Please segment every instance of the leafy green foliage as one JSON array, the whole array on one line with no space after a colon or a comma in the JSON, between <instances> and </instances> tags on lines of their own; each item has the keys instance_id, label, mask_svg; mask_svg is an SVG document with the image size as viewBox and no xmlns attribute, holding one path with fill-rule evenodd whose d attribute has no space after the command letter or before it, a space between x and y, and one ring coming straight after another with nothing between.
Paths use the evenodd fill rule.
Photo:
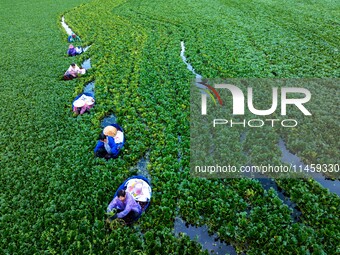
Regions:
<instances>
[{"instance_id":1,"label":"leafy green foliage","mask_svg":"<svg viewBox=\"0 0 340 255\"><path fill-rule=\"evenodd\" d=\"M248 179L209 180L194 178L189 175L190 145L189 118L191 74L179 56L181 40L186 42L188 60L203 77L339 77L336 59L338 38L336 34L339 5L330 1L319 3L263 1L253 3L249 1L134 1L76 0L71 2L59 1L30 3L7 1L2 5L3 42L15 42L2 45L0 87L3 99L0 114L3 123L0 130L1 164L1 203L0 238L2 253L7 254L32 254L36 253L67 254L205 254L198 243L183 235L173 236L173 221L178 214L190 224L205 225L223 240L234 245L238 252L245 251L249 254L330 254L339 251L339 197L330 194L313 181L295 180L281 180L277 182L298 205L302 212L302 222L294 223L290 218L291 211L278 197L274 190L265 191L257 181ZM330 119L337 112L332 104L323 102L333 100L337 87L325 88L314 83L310 88L315 99L311 104L318 126L305 119L300 128L288 131L279 129L247 130L246 141L242 144L238 140L244 130L224 130L221 140L229 146L230 151L223 152L234 164L280 163L280 153L276 145L279 137L283 136L289 147L306 161L323 162L338 161L336 131L337 119ZM148 170L152 178L153 194L150 208L132 228L116 224L110 233L105 227L105 210L119 184L131 175L130 169L148 152L149 156ZM118 123L124 128L127 141L121 157L107 162L92 156L102 119L112 113L118 117ZM93 45L87 52L74 59L79 64L90 57L92 68L79 79L65 82L58 79L72 61L65 54L67 48L66 35L60 25L60 18L63 14L67 23L81 38L85 45ZM83 85L95 79L96 106L90 114L73 117L70 107L73 97L82 91ZM322 132L324 122L331 123L328 132Z\"/></svg>"}]
</instances>

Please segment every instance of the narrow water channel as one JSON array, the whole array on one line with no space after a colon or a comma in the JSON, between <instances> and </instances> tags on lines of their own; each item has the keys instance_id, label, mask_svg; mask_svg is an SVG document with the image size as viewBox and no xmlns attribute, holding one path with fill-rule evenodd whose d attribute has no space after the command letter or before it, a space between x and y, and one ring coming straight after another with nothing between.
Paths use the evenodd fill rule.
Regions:
<instances>
[{"instance_id":1,"label":"narrow water channel","mask_svg":"<svg viewBox=\"0 0 340 255\"><path fill-rule=\"evenodd\" d=\"M86 85L85 86L83 91L84 93L88 93L92 95L93 95L94 98L95 92L95 82L93 81L91 82L90 82Z\"/></svg>"},{"instance_id":2,"label":"narrow water channel","mask_svg":"<svg viewBox=\"0 0 340 255\"><path fill-rule=\"evenodd\" d=\"M277 184L273 178L267 178L269 177L263 174L259 173L258 173L251 175L251 173L245 173L245 176L252 179L256 180L262 185L263 189L267 191L271 189L271 188L275 190L278 196L282 201L285 204L292 210L291 217L292 221L294 222L298 222L300 221L300 217L302 214L300 210L295 203L291 201L289 197L286 195L285 191L280 188L279 188ZM240 143L244 143L246 139L246 132L242 132L240 136ZM246 157L248 157L247 153L243 152Z\"/></svg>"},{"instance_id":3,"label":"narrow water channel","mask_svg":"<svg viewBox=\"0 0 340 255\"><path fill-rule=\"evenodd\" d=\"M206 226L196 227L188 224L181 218L177 217L175 220L174 227L175 235L178 236L180 232L186 234L191 240L196 241L202 245L202 250L207 250L211 254L223 254L237 255L235 248L231 245L227 245L226 243L219 241L217 235L210 235L208 232L208 227Z\"/></svg>"},{"instance_id":4,"label":"narrow water channel","mask_svg":"<svg viewBox=\"0 0 340 255\"><path fill-rule=\"evenodd\" d=\"M192 72L195 76L196 80L196 83L202 81L202 77L201 75L196 73L195 70L189 62L188 64L185 54L185 45L183 41L181 41L181 51L180 55L183 61L186 65L188 70Z\"/></svg>"},{"instance_id":5,"label":"narrow water channel","mask_svg":"<svg viewBox=\"0 0 340 255\"><path fill-rule=\"evenodd\" d=\"M149 156L149 152L147 152L144 157L141 158L138 162L136 168L137 166L137 174L146 177L151 183L151 176L148 170Z\"/></svg>"},{"instance_id":6,"label":"narrow water channel","mask_svg":"<svg viewBox=\"0 0 340 255\"><path fill-rule=\"evenodd\" d=\"M82 67L83 68L87 70L91 68L91 64L90 59L85 60L81 65Z\"/></svg>"},{"instance_id":7,"label":"narrow water channel","mask_svg":"<svg viewBox=\"0 0 340 255\"><path fill-rule=\"evenodd\" d=\"M65 30L68 35L72 35L73 33L73 31L71 29L65 22L64 16L62 16L61 23L62 26Z\"/></svg>"},{"instance_id":8,"label":"narrow water channel","mask_svg":"<svg viewBox=\"0 0 340 255\"><path fill-rule=\"evenodd\" d=\"M112 114L108 116L103 119L101 123L101 127L104 128L107 126L111 125L109 124L113 124L117 123L117 117L113 114Z\"/></svg>"},{"instance_id":9,"label":"narrow water channel","mask_svg":"<svg viewBox=\"0 0 340 255\"><path fill-rule=\"evenodd\" d=\"M338 180L330 180L321 174L323 173L313 172L308 172L308 176L309 176L315 180L322 186L327 189L331 192L336 194L340 197L340 181ZM287 148L285 143L281 137L278 144L278 145L282 153L282 157L281 158L282 162L286 163L287 164L291 164L297 166L301 166L301 170L306 168L306 166L299 157L290 152Z\"/></svg>"}]
</instances>

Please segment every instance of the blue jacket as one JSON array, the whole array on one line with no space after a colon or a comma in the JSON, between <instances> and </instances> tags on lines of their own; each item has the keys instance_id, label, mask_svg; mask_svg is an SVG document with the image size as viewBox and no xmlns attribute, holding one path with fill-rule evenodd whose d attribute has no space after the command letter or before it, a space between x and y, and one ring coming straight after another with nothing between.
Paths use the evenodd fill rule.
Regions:
<instances>
[{"instance_id":1,"label":"blue jacket","mask_svg":"<svg viewBox=\"0 0 340 255\"><path fill-rule=\"evenodd\" d=\"M76 53L76 49L74 48L69 48L67 52L68 55L70 56L74 56L78 53Z\"/></svg>"},{"instance_id":2,"label":"blue jacket","mask_svg":"<svg viewBox=\"0 0 340 255\"><path fill-rule=\"evenodd\" d=\"M108 144L111 149L111 155L116 156L119 154L119 151L121 147L122 143L117 144L116 142L115 144L114 138L110 136L107 136L108 142ZM104 142L99 140L97 143L96 148L95 146L94 152L97 152L100 148L104 148L105 150Z\"/></svg>"}]
</instances>

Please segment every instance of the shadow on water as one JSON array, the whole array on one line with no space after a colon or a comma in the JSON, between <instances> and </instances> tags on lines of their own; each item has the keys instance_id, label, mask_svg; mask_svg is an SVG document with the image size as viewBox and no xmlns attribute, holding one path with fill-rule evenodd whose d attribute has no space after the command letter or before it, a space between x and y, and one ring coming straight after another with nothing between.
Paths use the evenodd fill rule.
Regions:
<instances>
[{"instance_id":1,"label":"shadow on water","mask_svg":"<svg viewBox=\"0 0 340 255\"><path fill-rule=\"evenodd\" d=\"M202 249L206 249L212 254L223 254L237 255L235 248L231 245L228 245L223 242L219 241L218 237L215 235L209 235L207 226L203 226L199 227L192 226L186 223L180 218L176 216L174 224L174 230L176 237L180 233L184 233L192 240L196 241L202 245Z\"/></svg>"},{"instance_id":2,"label":"shadow on water","mask_svg":"<svg viewBox=\"0 0 340 255\"><path fill-rule=\"evenodd\" d=\"M117 117L113 114L109 115L109 116L104 118L101 123L101 127L104 128L107 126L109 126L109 125L117 123Z\"/></svg>"},{"instance_id":3,"label":"shadow on water","mask_svg":"<svg viewBox=\"0 0 340 255\"><path fill-rule=\"evenodd\" d=\"M340 184L339 180L330 180L328 179L320 173L316 172L308 172L308 176L312 178L316 181L322 186L327 189L331 192L336 194L340 197ZM306 166L299 157L293 154L287 149L284 141L280 137L279 143L278 145L282 153L282 155L281 159L283 163L294 165L299 169L301 165L301 169L306 169Z\"/></svg>"}]
</instances>

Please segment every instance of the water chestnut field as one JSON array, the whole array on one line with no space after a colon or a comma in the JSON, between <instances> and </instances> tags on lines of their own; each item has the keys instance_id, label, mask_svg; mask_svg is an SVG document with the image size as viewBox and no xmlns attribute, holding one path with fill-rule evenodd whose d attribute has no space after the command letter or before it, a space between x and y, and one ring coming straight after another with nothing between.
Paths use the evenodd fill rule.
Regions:
<instances>
[{"instance_id":1,"label":"water chestnut field","mask_svg":"<svg viewBox=\"0 0 340 255\"><path fill-rule=\"evenodd\" d=\"M194 226L204 226L226 244L233 246L233 254L262 255L300 254L333 255L340 254L340 197L313 179L284 179L270 180L276 185L269 188L257 179L245 178L206 179L193 177L190 172L190 87L195 76L181 59L181 42L185 42L185 56L196 72L206 78L295 78L340 79L340 5L339 1L217 0L75 0L71 1L53 0L26 1L22 0L0 0L0 91L1 95L0 120L0 254L211 254L201 244L184 233L176 234L174 221L179 218ZM339 124L339 83L312 83L307 87L313 95L307 107L312 113L312 117L304 116L299 111L288 111L289 115L300 120L296 128L271 127L255 128L223 128L220 142L229 148L221 153L233 165L282 164L279 140L284 141L288 150L300 158L304 164L340 164ZM127 178L138 173L138 166L141 159L145 161L153 192L151 203L146 213L131 227L117 225L111 232L105 227L106 209L119 185ZM100 132L102 119L112 114L116 115L118 124L124 127L126 142L120 158L108 161L94 157L93 150ZM83 91L84 85L95 80L96 105L89 114L74 116L71 105L74 97ZM82 46L91 46L85 53L72 58L67 56L67 35L61 24L62 16L75 33L80 36ZM60 80L72 61L79 65L90 58L92 67L82 77L69 81ZM256 96L260 102L258 107L265 109L271 101L258 87ZM333 184L339 182L339 175L329 174ZM255 118L247 113L246 118Z\"/></svg>"}]
</instances>

